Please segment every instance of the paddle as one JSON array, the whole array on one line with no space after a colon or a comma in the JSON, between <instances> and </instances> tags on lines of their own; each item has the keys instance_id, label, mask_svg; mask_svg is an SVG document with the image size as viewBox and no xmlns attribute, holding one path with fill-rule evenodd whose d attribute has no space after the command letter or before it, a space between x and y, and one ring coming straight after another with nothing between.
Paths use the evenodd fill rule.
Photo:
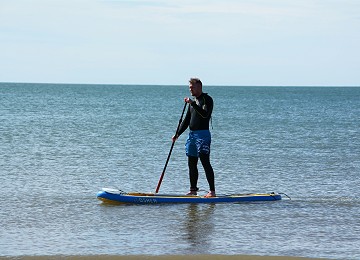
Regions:
<instances>
[{"instance_id":1,"label":"paddle","mask_svg":"<svg viewBox=\"0 0 360 260\"><path fill-rule=\"evenodd\" d=\"M172 143L169 154L168 155L166 162L161 175L157 186L155 194L156 193L158 193L160 186L162 182L163 176L164 178L165 171L167 167L167 165L169 161L173 148L176 140L174 139L172 142ZM185 109L187 105L187 103L185 102L181 116L181 117L178 124L175 135L177 135L181 124Z\"/></svg>"}]
</instances>

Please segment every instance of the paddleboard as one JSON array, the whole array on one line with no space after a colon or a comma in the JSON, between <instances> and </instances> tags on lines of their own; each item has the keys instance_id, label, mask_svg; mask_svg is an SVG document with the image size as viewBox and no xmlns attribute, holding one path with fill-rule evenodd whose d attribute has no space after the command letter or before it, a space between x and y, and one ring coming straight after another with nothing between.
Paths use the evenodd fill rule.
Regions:
<instances>
[{"instance_id":1,"label":"paddleboard","mask_svg":"<svg viewBox=\"0 0 360 260\"><path fill-rule=\"evenodd\" d=\"M237 194L223 195L209 198L205 198L200 196L189 195L169 194L141 193L134 192L128 193L122 191L118 189L108 188L104 188L97 193L97 198L103 201L103 202L112 203L139 204L150 204L173 203L228 203L245 202L268 201L274 201L281 200L281 195L274 193L263 193L241 194Z\"/></svg>"}]
</instances>

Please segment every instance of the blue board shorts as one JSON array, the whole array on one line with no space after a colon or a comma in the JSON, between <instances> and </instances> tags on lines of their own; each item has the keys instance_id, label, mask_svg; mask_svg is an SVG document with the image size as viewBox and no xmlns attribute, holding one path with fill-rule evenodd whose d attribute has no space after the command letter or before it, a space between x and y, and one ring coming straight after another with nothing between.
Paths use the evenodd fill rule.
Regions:
<instances>
[{"instance_id":1,"label":"blue board shorts","mask_svg":"<svg viewBox=\"0 0 360 260\"><path fill-rule=\"evenodd\" d=\"M199 157L200 152L202 154L210 154L211 135L209 130L200 130L192 131L190 130L185 146L186 154L187 156L198 157Z\"/></svg>"}]
</instances>

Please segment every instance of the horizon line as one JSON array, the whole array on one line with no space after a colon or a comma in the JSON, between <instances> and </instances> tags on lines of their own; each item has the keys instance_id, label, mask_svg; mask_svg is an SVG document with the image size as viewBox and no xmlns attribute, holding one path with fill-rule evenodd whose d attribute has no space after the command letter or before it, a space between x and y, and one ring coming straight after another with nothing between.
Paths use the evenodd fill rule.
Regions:
<instances>
[{"instance_id":1,"label":"horizon line","mask_svg":"<svg viewBox=\"0 0 360 260\"><path fill-rule=\"evenodd\" d=\"M44 82L0 82L0 84L39 84L46 85L44 84L53 85L93 85L114 86L165 86L176 87L187 86L187 84L151 84L123 83L66 83ZM228 85L208 84L204 84L205 87L360 87L360 85L233 85L235 84Z\"/></svg>"}]
</instances>

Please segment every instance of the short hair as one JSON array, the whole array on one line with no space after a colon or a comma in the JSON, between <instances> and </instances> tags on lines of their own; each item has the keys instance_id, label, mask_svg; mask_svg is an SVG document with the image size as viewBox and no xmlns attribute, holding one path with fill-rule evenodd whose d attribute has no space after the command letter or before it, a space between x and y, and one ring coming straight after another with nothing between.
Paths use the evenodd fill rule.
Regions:
<instances>
[{"instance_id":1,"label":"short hair","mask_svg":"<svg viewBox=\"0 0 360 260\"><path fill-rule=\"evenodd\" d=\"M189 83L193 84L197 84L201 87L202 87L202 83L200 79L198 78L190 78Z\"/></svg>"}]
</instances>

